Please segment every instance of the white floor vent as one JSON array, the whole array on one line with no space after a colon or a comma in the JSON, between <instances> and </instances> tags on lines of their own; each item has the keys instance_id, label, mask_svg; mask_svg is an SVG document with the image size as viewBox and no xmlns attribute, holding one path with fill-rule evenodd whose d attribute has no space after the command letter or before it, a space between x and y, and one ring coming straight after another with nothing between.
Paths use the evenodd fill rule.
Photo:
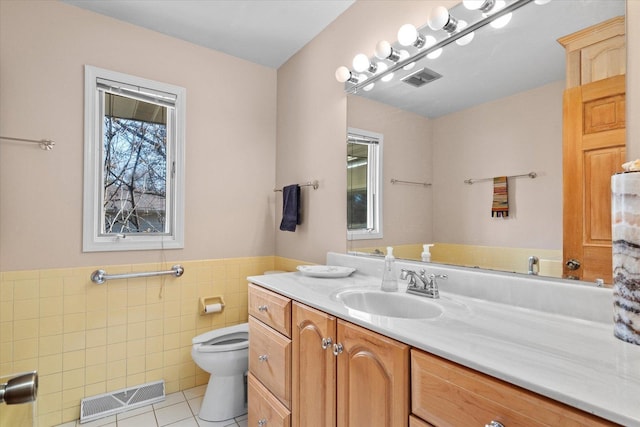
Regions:
<instances>
[{"instance_id":1,"label":"white floor vent","mask_svg":"<svg viewBox=\"0 0 640 427\"><path fill-rule=\"evenodd\" d=\"M81 408L80 423L83 423L154 403L165 400L165 393L164 380L159 381L145 384L104 394L82 399L81 404Z\"/></svg>"}]
</instances>

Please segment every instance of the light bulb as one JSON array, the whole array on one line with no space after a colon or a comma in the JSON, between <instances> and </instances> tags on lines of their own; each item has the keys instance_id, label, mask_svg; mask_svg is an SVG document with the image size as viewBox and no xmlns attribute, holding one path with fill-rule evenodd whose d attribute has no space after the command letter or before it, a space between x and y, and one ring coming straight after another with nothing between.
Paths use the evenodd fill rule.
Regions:
<instances>
[{"instance_id":1,"label":"light bulb","mask_svg":"<svg viewBox=\"0 0 640 427\"><path fill-rule=\"evenodd\" d=\"M375 52L376 57L380 59L386 59L390 56L392 52L392 48L389 42L382 40L376 45Z\"/></svg>"},{"instance_id":2,"label":"light bulb","mask_svg":"<svg viewBox=\"0 0 640 427\"><path fill-rule=\"evenodd\" d=\"M388 70L388 66L387 64L382 62L378 62L377 65L377 73L381 74ZM393 79L394 73L390 73L381 78L381 81L387 82Z\"/></svg>"},{"instance_id":3,"label":"light bulb","mask_svg":"<svg viewBox=\"0 0 640 427\"><path fill-rule=\"evenodd\" d=\"M370 63L368 57L364 54L360 53L355 56L352 63L354 70L358 72L362 72L367 71L370 67Z\"/></svg>"},{"instance_id":4,"label":"light bulb","mask_svg":"<svg viewBox=\"0 0 640 427\"><path fill-rule=\"evenodd\" d=\"M496 19L490 23L490 26L496 29L499 29L505 27L510 21L512 17L512 13L508 13L508 14L502 16Z\"/></svg>"},{"instance_id":5,"label":"light bulb","mask_svg":"<svg viewBox=\"0 0 640 427\"><path fill-rule=\"evenodd\" d=\"M370 83L370 84L363 87L363 90L369 92L367 91L371 91L374 88L375 84L376 83Z\"/></svg>"},{"instance_id":6,"label":"light bulb","mask_svg":"<svg viewBox=\"0 0 640 427\"><path fill-rule=\"evenodd\" d=\"M430 47L436 44L436 40L434 36L428 35L429 36L425 36L425 45L426 47ZM441 48L432 52L427 55L427 58L431 59L435 59L439 57L440 56L442 52L442 48Z\"/></svg>"},{"instance_id":7,"label":"light bulb","mask_svg":"<svg viewBox=\"0 0 640 427\"><path fill-rule=\"evenodd\" d=\"M467 9L472 10L479 10L487 14L494 6L496 0L463 0L463 4Z\"/></svg>"},{"instance_id":8,"label":"light bulb","mask_svg":"<svg viewBox=\"0 0 640 427\"><path fill-rule=\"evenodd\" d=\"M479 10L485 1L486 0L463 0L463 4L467 9L472 10Z\"/></svg>"},{"instance_id":9,"label":"light bulb","mask_svg":"<svg viewBox=\"0 0 640 427\"><path fill-rule=\"evenodd\" d=\"M429 12L429 17L427 20L427 24L431 29L435 31L444 29L448 31L446 27L449 27L452 19L446 7L442 6L438 6L438 7L431 9L431 12Z\"/></svg>"},{"instance_id":10,"label":"light bulb","mask_svg":"<svg viewBox=\"0 0 640 427\"><path fill-rule=\"evenodd\" d=\"M544 5L550 2L552 0L534 0L534 3L538 5Z\"/></svg>"},{"instance_id":11,"label":"light bulb","mask_svg":"<svg viewBox=\"0 0 640 427\"><path fill-rule=\"evenodd\" d=\"M345 66L341 66L336 69L335 76L337 81L341 83L344 83L352 78L352 74L350 70L346 67Z\"/></svg>"},{"instance_id":12,"label":"light bulb","mask_svg":"<svg viewBox=\"0 0 640 427\"><path fill-rule=\"evenodd\" d=\"M470 33L456 40L456 44L461 45L459 46L464 46L468 44L473 40L475 33L473 32ZM458 30L462 30L468 26L467 22L463 20L459 20L458 23Z\"/></svg>"},{"instance_id":13,"label":"light bulb","mask_svg":"<svg viewBox=\"0 0 640 427\"><path fill-rule=\"evenodd\" d=\"M398 42L403 46L410 46L414 44L418 37L418 32L415 26L411 24L405 24L399 29L398 34Z\"/></svg>"},{"instance_id":14,"label":"light bulb","mask_svg":"<svg viewBox=\"0 0 640 427\"><path fill-rule=\"evenodd\" d=\"M490 23L490 26L497 29L503 28L505 26L509 23L512 17L512 12L502 16L496 19ZM485 16L489 16L504 8L506 6L506 2L503 0L496 0L495 5L492 10L485 14Z\"/></svg>"},{"instance_id":15,"label":"light bulb","mask_svg":"<svg viewBox=\"0 0 640 427\"><path fill-rule=\"evenodd\" d=\"M403 67L404 70L408 71L414 68L416 64L415 62L412 62Z\"/></svg>"}]
</instances>

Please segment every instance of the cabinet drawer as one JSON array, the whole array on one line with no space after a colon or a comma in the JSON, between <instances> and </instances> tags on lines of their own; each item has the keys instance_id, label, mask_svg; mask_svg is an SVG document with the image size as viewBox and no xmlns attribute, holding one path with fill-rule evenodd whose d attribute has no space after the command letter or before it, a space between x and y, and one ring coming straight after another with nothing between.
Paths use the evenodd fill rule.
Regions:
<instances>
[{"instance_id":1,"label":"cabinet drawer","mask_svg":"<svg viewBox=\"0 0 640 427\"><path fill-rule=\"evenodd\" d=\"M485 425L494 419L509 427L521 426L525 427L542 426L610 426L614 424L571 407L470 369L418 350L411 350L411 404L413 413L435 426Z\"/></svg>"},{"instance_id":2,"label":"cabinet drawer","mask_svg":"<svg viewBox=\"0 0 640 427\"><path fill-rule=\"evenodd\" d=\"M263 425L270 427L290 427L291 423L291 414L252 374L248 374L248 425L252 426Z\"/></svg>"},{"instance_id":3,"label":"cabinet drawer","mask_svg":"<svg viewBox=\"0 0 640 427\"><path fill-rule=\"evenodd\" d=\"M286 336L291 338L291 300L287 298L265 289L253 284L249 284L249 304L248 313Z\"/></svg>"},{"instance_id":4,"label":"cabinet drawer","mask_svg":"<svg viewBox=\"0 0 640 427\"><path fill-rule=\"evenodd\" d=\"M249 370L259 380L288 408L290 408L291 398L291 340L280 334L256 319L249 317Z\"/></svg>"}]
</instances>

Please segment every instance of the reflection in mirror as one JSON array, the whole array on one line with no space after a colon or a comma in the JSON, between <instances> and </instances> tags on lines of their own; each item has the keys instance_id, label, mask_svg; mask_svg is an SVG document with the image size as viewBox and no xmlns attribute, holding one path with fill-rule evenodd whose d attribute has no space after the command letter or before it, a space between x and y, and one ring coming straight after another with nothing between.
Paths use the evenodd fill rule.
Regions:
<instances>
[{"instance_id":1,"label":"reflection in mirror","mask_svg":"<svg viewBox=\"0 0 640 427\"><path fill-rule=\"evenodd\" d=\"M382 228L382 211L381 176L383 135L376 133L349 127L347 139L347 216L348 237L350 240L367 239L378 239L383 237Z\"/></svg>"},{"instance_id":2,"label":"reflection in mirror","mask_svg":"<svg viewBox=\"0 0 640 427\"><path fill-rule=\"evenodd\" d=\"M484 27L476 31L472 42L463 46L454 43L447 45L437 59L424 59L411 72L399 73L389 82L377 81L374 90L348 96L347 125L384 133L386 145L384 168L385 177L431 183L432 187L393 185L385 178L384 239L365 242L349 241L348 250L358 252L372 252L392 245L398 257L419 260L423 244L436 243L431 251L434 262L528 273L530 256L538 257L539 275L562 277L562 100L565 87L565 50L556 39L625 13L625 0L582 0L578 1L552 1L542 6L532 2L513 12L511 22L502 29ZM491 180L468 185L464 180L526 174L537 172L537 179L517 178L508 180L509 219L491 217L493 190ZM444 76L418 88L402 82L401 78L424 67ZM468 12L460 4L450 11L453 16L464 17Z\"/></svg>"}]
</instances>

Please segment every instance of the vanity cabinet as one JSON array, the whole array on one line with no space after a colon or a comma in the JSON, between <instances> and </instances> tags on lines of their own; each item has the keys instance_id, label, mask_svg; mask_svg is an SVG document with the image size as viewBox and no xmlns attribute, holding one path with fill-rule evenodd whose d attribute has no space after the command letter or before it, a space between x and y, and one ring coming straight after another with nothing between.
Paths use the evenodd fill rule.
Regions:
<instances>
[{"instance_id":1,"label":"vanity cabinet","mask_svg":"<svg viewBox=\"0 0 640 427\"><path fill-rule=\"evenodd\" d=\"M524 426L611 426L615 424L561 403L425 352L254 285L249 284L250 335L248 392L249 404L248 425L290 427L431 427L489 425L493 421L502 423L505 427Z\"/></svg>"},{"instance_id":2,"label":"vanity cabinet","mask_svg":"<svg viewBox=\"0 0 640 427\"><path fill-rule=\"evenodd\" d=\"M268 426L291 427L291 321L291 300L272 292L250 284L249 289L249 364L248 387L248 424L254 426Z\"/></svg>"},{"instance_id":3,"label":"vanity cabinet","mask_svg":"<svg viewBox=\"0 0 640 427\"><path fill-rule=\"evenodd\" d=\"M293 427L334 427L363 426L398 427L407 426L408 421L409 365L409 346L334 317L310 307L293 302L293 405Z\"/></svg>"},{"instance_id":4,"label":"vanity cabinet","mask_svg":"<svg viewBox=\"0 0 640 427\"><path fill-rule=\"evenodd\" d=\"M409 404L409 346L357 326L254 285L249 284L249 412L248 425L268 425L289 426L289 419L295 427L334 427L363 426L397 427L408 426ZM293 317L293 324L286 324Z\"/></svg>"},{"instance_id":5,"label":"vanity cabinet","mask_svg":"<svg viewBox=\"0 0 640 427\"><path fill-rule=\"evenodd\" d=\"M613 426L614 424L576 409L446 360L420 350L411 349L411 412L421 419L416 419L412 416L410 427L436 426L489 425L491 421L496 421L507 427L561 426L565 427L592 426Z\"/></svg>"}]
</instances>

